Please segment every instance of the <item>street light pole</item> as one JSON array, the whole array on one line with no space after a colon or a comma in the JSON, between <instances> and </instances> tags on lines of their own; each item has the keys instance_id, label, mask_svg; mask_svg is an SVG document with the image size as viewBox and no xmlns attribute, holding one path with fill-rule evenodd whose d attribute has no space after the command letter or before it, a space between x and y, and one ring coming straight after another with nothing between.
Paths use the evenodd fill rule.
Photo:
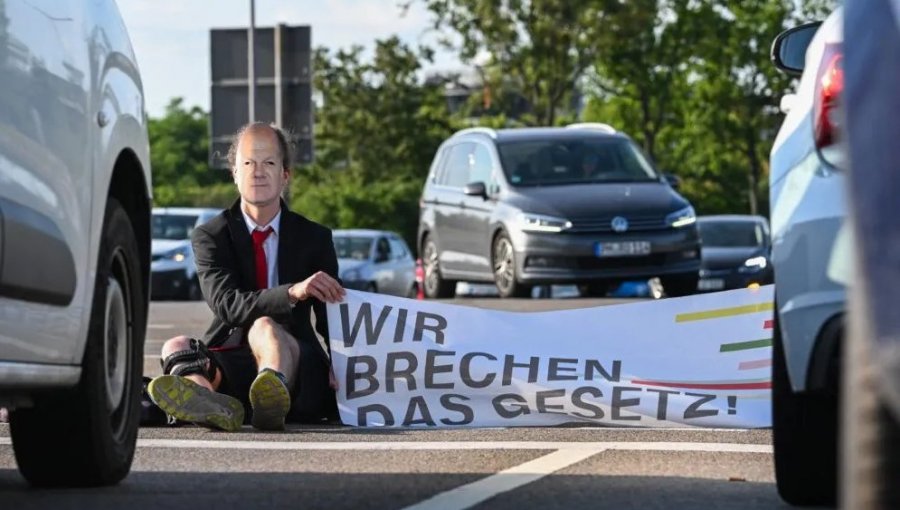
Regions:
<instances>
[{"instance_id":1,"label":"street light pole","mask_svg":"<svg viewBox=\"0 0 900 510\"><path fill-rule=\"evenodd\" d=\"M250 24L248 32L248 116L249 122L255 122L256 85L255 58L255 44L254 40L255 30L255 0L250 0Z\"/></svg>"}]
</instances>

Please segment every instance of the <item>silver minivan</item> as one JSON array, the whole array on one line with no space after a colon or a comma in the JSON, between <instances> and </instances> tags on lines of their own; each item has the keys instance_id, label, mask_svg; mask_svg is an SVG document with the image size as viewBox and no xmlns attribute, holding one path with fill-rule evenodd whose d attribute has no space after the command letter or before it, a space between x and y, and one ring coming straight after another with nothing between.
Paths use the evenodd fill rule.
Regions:
<instances>
[{"instance_id":1,"label":"silver minivan","mask_svg":"<svg viewBox=\"0 0 900 510\"><path fill-rule=\"evenodd\" d=\"M700 243L693 206L677 192L678 178L662 175L629 137L605 124L577 124L563 128L465 129L448 138L437 151L422 193L417 243L425 271L424 291L427 298L451 297L457 282L493 282L502 297L530 296L534 285L577 284L589 295L603 295L623 281L659 277L667 294L674 297L696 292L700 265Z\"/></svg>"}]
</instances>

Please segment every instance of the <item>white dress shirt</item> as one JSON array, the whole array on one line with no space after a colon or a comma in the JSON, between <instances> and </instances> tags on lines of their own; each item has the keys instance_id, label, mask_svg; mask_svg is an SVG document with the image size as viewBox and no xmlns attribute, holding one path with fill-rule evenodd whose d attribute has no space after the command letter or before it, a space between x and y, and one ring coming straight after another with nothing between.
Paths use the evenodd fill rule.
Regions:
<instances>
[{"instance_id":1,"label":"white dress shirt","mask_svg":"<svg viewBox=\"0 0 900 510\"><path fill-rule=\"evenodd\" d=\"M267 278L268 288L273 288L279 285L278 274L278 252L279 234L281 209L268 225L262 226L257 225L242 209L242 213L249 232L251 233L255 230L259 230L264 231L271 227L274 231L263 241L263 249L265 253L268 273Z\"/></svg>"}]
</instances>

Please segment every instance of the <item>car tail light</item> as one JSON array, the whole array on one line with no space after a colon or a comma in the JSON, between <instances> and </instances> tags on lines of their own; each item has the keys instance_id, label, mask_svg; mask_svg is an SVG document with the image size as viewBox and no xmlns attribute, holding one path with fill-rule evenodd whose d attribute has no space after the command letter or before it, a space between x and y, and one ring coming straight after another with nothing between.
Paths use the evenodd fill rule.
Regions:
<instances>
[{"instance_id":1,"label":"car tail light","mask_svg":"<svg viewBox=\"0 0 900 510\"><path fill-rule=\"evenodd\" d=\"M824 51L823 60L815 83L814 122L814 136L816 147L821 150L836 144L840 134L839 113L840 97L843 91L844 82L843 75L843 52L840 44L826 44Z\"/></svg>"}]
</instances>

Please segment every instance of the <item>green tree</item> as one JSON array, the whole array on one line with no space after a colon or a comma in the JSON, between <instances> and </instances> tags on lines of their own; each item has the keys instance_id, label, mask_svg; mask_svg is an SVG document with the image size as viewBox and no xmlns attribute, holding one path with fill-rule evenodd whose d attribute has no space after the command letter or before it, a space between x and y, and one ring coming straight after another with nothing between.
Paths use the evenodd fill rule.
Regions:
<instances>
[{"instance_id":1,"label":"green tree","mask_svg":"<svg viewBox=\"0 0 900 510\"><path fill-rule=\"evenodd\" d=\"M174 98L166 105L164 116L150 119L148 124L151 164L153 172L154 204L162 206L227 206L237 194L226 172L210 169L208 163L209 136L208 131L209 115L197 106L186 108L182 98Z\"/></svg>"},{"instance_id":2,"label":"green tree","mask_svg":"<svg viewBox=\"0 0 900 510\"><path fill-rule=\"evenodd\" d=\"M456 37L443 40L446 46L456 48L463 62L472 63L481 54L488 54L487 76L501 76L514 81L520 94L525 97L532 111L521 119L527 124L555 125L559 115L568 111L579 80L587 68L595 62L601 48L608 6L620 3L613 0L443 0L406 0L405 7L417 2L422 3L434 16L434 29L439 30L450 29ZM491 83L492 88L501 91L505 88ZM459 41L458 47L453 43L454 39Z\"/></svg>"},{"instance_id":3,"label":"green tree","mask_svg":"<svg viewBox=\"0 0 900 510\"><path fill-rule=\"evenodd\" d=\"M316 164L297 170L292 186L292 208L333 228L351 228L366 227L399 231L411 244L415 239L418 216L418 197L437 147L454 130L439 84L424 84L419 77L421 63L430 59L428 50L414 50L393 37L386 40L376 41L374 54L370 61L364 61L360 47L333 52L321 48L316 52L314 83L323 103L316 113Z\"/></svg>"}]
</instances>

